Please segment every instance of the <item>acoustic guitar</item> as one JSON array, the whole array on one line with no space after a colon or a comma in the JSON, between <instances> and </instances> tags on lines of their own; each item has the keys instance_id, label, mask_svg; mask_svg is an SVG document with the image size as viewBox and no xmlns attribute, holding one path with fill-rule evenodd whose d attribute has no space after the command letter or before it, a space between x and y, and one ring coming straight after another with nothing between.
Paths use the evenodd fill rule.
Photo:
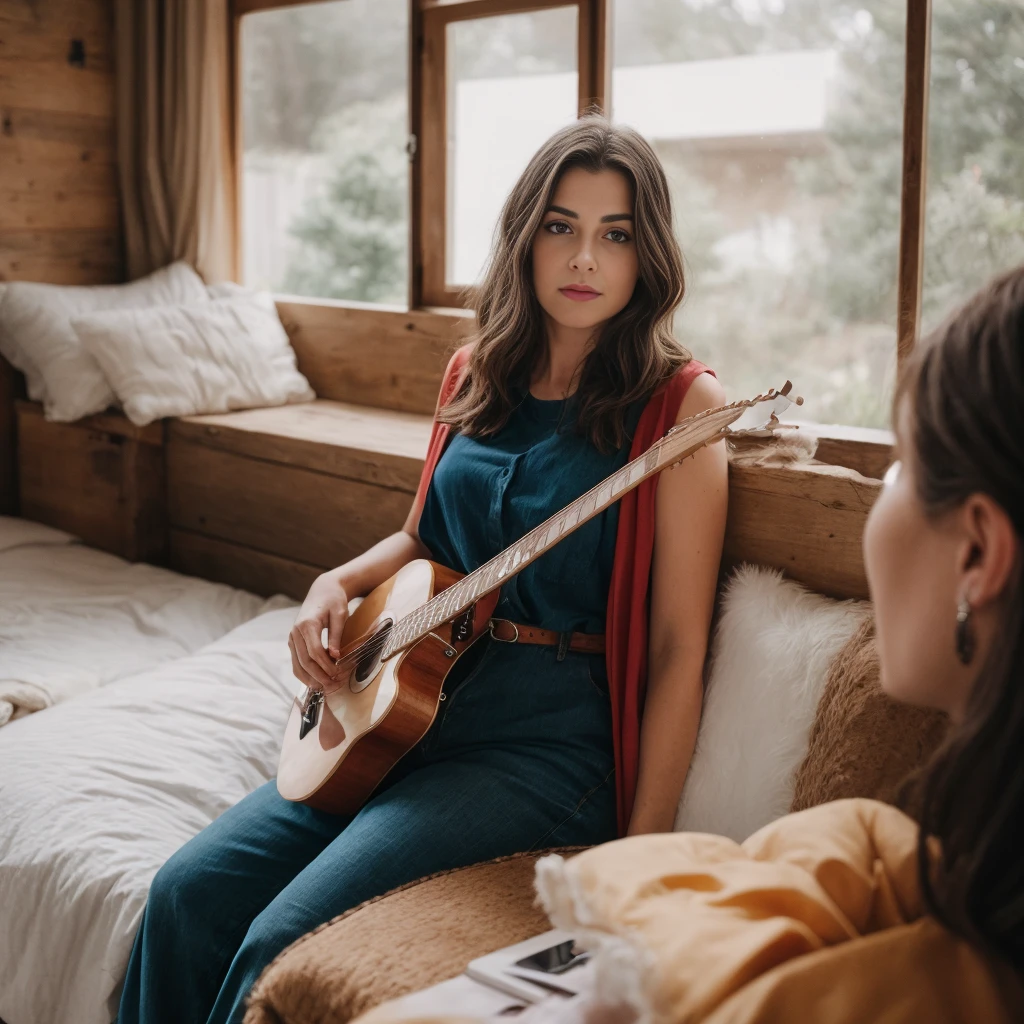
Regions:
<instances>
[{"instance_id":1,"label":"acoustic guitar","mask_svg":"<svg viewBox=\"0 0 1024 1024\"><path fill-rule=\"evenodd\" d=\"M650 448L467 576L428 560L413 560L373 591L354 610L344 626L332 689L306 688L293 700L280 758L277 785L282 797L334 813L355 814L391 769L427 732L437 712L446 676L470 646L486 634L502 585L534 560L649 477L684 460L706 445L727 438L771 438L782 426L777 415L791 405L789 381L782 390L697 414L679 423Z\"/></svg>"}]
</instances>

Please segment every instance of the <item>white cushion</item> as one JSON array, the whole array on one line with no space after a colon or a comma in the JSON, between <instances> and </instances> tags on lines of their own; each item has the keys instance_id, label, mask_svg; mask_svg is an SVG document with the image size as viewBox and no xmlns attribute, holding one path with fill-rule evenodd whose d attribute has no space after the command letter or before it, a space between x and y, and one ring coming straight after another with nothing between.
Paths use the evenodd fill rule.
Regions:
<instances>
[{"instance_id":1,"label":"white cushion","mask_svg":"<svg viewBox=\"0 0 1024 1024\"><path fill-rule=\"evenodd\" d=\"M675 820L675 831L694 831L724 835L738 841L789 811L793 796L796 771L805 756L819 701L832 660L861 624L871 608L867 602L832 600L785 579L779 571L742 565L726 585L711 650L710 667L697 743Z\"/></svg>"},{"instance_id":2,"label":"white cushion","mask_svg":"<svg viewBox=\"0 0 1024 1024\"><path fill-rule=\"evenodd\" d=\"M24 546L58 546L76 542L77 538L71 534L44 524L16 517L0 516L0 553Z\"/></svg>"},{"instance_id":3,"label":"white cushion","mask_svg":"<svg viewBox=\"0 0 1024 1024\"><path fill-rule=\"evenodd\" d=\"M178 262L130 284L81 287L22 282L9 282L0 301L0 352L26 375L29 397L43 402L48 420L69 421L102 411L114 402L114 395L97 362L83 348L70 322L74 316L95 311L183 303L206 303L210 300L201 278L186 263Z\"/></svg>"},{"instance_id":4,"label":"white cushion","mask_svg":"<svg viewBox=\"0 0 1024 1024\"><path fill-rule=\"evenodd\" d=\"M238 291L230 297L212 300L201 306L166 306L95 313L73 318L72 324L85 349L97 359L132 423L142 425L163 417L217 412L311 400L316 397L305 377L297 370L295 356L270 293Z\"/></svg>"}]
</instances>

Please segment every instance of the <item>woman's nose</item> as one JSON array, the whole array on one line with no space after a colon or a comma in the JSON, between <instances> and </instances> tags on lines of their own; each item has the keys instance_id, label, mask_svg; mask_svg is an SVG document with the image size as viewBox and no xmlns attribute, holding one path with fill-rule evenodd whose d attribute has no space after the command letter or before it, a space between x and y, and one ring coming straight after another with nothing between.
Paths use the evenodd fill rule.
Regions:
<instances>
[{"instance_id":1,"label":"woman's nose","mask_svg":"<svg viewBox=\"0 0 1024 1024\"><path fill-rule=\"evenodd\" d=\"M593 272L596 268L596 262L591 248L588 243L583 242L580 246L570 261L570 266L574 271L581 272Z\"/></svg>"}]
</instances>

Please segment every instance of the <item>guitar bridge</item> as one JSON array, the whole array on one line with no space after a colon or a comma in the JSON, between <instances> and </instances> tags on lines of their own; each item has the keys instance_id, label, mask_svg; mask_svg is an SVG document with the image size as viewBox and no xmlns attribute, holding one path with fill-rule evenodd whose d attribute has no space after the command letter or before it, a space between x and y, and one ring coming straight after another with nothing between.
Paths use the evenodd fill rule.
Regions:
<instances>
[{"instance_id":1,"label":"guitar bridge","mask_svg":"<svg viewBox=\"0 0 1024 1024\"><path fill-rule=\"evenodd\" d=\"M305 701L299 727L299 740L303 739L317 724L324 697L323 690L310 690Z\"/></svg>"},{"instance_id":2,"label":"guitar bridge","mask_svg":"<svg viewBox=\"0 0 1024 1024\"><path fill-rule=\"evenodd\" d=\"M472 636L473 628L475 605L471 607L452 621L451 634L451 643L456 643L466 641Z\"/></svg>"}]
</instances>

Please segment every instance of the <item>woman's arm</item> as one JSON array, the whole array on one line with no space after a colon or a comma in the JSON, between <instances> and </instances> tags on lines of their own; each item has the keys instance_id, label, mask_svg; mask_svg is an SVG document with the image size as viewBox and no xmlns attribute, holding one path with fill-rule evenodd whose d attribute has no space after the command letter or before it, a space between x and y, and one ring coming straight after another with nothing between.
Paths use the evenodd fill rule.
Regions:
<instances>
[{"instance_id":1,"label":"woman's arm","mask_svg":"<svg viewBox=\"0 0 1024 1024\"><path fill-rule=\"evenodd\" d=\"M728 496L726 449L724 443L715 443L660 477L656 499L655 539L653 555L647 690L642 722L638 783L628 834L670 831L695 744L703 696L703 669L723 546ZM702 411L727 403L722 386L708 373L694 379L680 407L676 422Z\"/></svg>"},{"instance_id":2,"label":"woman's arm","mask_svg":"<svg viewBox=\"0 0 1024 1024\"><path fill-rule=\"evenodd\" d=\"M366 595L387 580L406 564L418 558L430 558L431 554L419 539L418 526L421 509L414 503L401 530L385 538L359 556L324 574L342 587L348 599Z\"/></svg>"},{"instance_id":3,"label":"woman's arm","mask_svg":"<svg viewBox=\"0 0 1024 1024\"><path fill-rule=\"evenodd\" d=\"M340 655L341 635L348 617L348 603L350 599L368 594L414 559L431 557L429 550L419 539L418 526L421 509L415 500L402 530L388 536L357 557L320 575L313 583L299 612L289 637L294 673L306 686L330 687L334 669L334 659ZM328 629L326 650L321 639L324 628Z\"/></svg>"}]
</instances>

